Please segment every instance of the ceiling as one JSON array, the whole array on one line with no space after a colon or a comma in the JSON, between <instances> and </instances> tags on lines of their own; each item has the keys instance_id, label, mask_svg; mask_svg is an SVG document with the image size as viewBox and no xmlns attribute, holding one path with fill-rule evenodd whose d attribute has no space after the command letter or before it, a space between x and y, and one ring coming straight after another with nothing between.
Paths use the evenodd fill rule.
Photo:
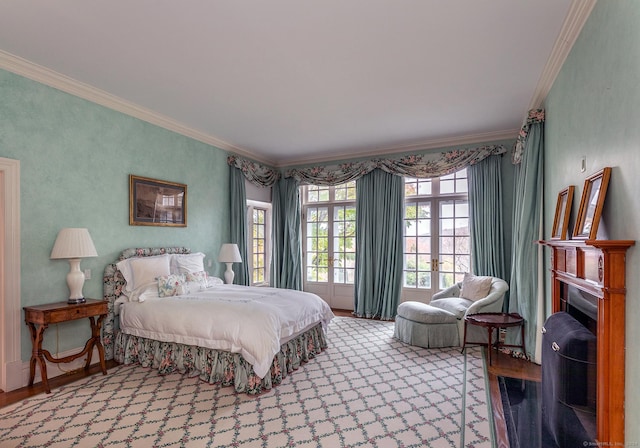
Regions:
<instances>
[{"instance_id":1,"label":"ceiling","mask_svg":"<svg viewBox=\"0 0 640 448\"><path fill-rule=\"evenodd\" d=\"M231 151L279 166L508 138L514 138L528 109L540 104L563 60L572 42L562 32L576 35L580 28L570 21L581 0L289 0L249 1L192 0L80 1L4 0L0 6L0 66Z\"/></svg>"}]
</instances>

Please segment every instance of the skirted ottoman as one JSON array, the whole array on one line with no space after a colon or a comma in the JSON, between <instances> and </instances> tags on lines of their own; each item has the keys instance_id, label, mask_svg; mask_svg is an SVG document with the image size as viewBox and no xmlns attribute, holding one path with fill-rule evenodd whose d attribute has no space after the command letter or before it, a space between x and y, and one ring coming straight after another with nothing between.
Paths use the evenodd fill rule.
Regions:
<instances>
[{"instance_id":1,"label":"skirted ottoman","mask_svg":"<svg viewBox=\"0 0 640 448\"><path fill-rule=\"evenodd\" d=\"M408 344L428 348L460 346L458 326L458 320L456 316L448 311L418 302L410 301L401 303L398 307L395 323L394 333L394 337Z\"/></svg>"}]
</instances>

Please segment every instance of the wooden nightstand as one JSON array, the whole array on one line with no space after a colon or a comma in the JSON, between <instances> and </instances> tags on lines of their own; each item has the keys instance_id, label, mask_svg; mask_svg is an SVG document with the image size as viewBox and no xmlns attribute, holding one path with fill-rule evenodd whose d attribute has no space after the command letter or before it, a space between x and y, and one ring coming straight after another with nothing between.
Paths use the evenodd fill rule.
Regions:
<instances>
[{"instance_id":1,"label":"wooden nightstand","mask_svg":"<svg viewBox=\"0 0 640 448\"><path fill-rule=\"evenodd\" d=\"M107 373L104 350L100 337L100 333L102 322L108 311L107 302L103 300L87 299L85 303L75 304L69 304L65 302L61 302L35 306L24 307L26 323L31 333L32 347L32 353L30 361L30 373L29 386L33 385L35 376L36 362L40 365L42 380L46 393L51 393L48 382L45 359L53 363L67 363L87 354L85 370L89 370L94 346L98 349L101 367L103 374ZM89 318L91 326L92 335L81 352L62 358L54 358L49 351L42 349L43 334L49 324L66 322L83 318ZM94 316L99 316L96 323Z\"/></svg>"}]
</instances>

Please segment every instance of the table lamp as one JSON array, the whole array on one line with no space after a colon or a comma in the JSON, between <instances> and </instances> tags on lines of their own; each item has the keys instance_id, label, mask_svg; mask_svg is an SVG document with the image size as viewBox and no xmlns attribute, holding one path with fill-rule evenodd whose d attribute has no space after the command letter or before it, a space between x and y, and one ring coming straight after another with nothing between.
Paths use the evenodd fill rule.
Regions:
<instances>
[{"instance_id":1,"label":"table lamp","mask_svg":"<svg viewBox=\"0 0 640 448\"><path fill-rule=\"evenodd\" d=\"M50 256L51 259L68 259L70 264L70 270L66 277L68 286L70 291L69 304L74 304L83 303L86 301L83 295L82 290L85 279L85 275L80 269L80 264L81 258L90 257L97 257L98 255L90 235L87 228L63 228L59 232Z\"/></svg>"},{"instance_id":2,"label":"table lamp","mask_svg":"<svg viewBox=\"0 0 640 448\"><path fill-rule=\"evenodd\" d=\"M226 263L226 270L224 274L226 284L232 284L234 279L235 274L232 269L232 263L236 262L240 263L242 260L237 244L227 243L222 245L219 255L218 261Z\"/></svg>"}]
</instances>

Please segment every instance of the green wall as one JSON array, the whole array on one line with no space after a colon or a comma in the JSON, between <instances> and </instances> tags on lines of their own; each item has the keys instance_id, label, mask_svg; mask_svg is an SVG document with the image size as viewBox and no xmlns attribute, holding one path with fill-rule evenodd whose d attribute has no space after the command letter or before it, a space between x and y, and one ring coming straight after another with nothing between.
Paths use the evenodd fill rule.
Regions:
<instances>
[{"instance_id":1,"label":"green wall","mask_svg":"<svg viewBox=\"0 0 640 448\"><path fill-rule=\"evenodd\" d=\"M216 260L220 245L229 239L228 170L224 151L10 73L0 69L0 157L21 160L21 302L23 306L66 300L68 293L65 276L69 269L68 261L48 259L58 231L64 227L88 227L100 257L82 260L81 269L92 269L92 278L86 281L83 290L85 296L101 298L103 294L102 279L104 267L116 259L122 250L129 247L183 246L205 253L214 265L207 270L219 276L225 271ZM132 174L188 184L188 212L186 228L132 226L128 224L128 174ZM55 332L59 331L59 352L81 346L89 336L88 323L81 321L50 328L44 346L55 353ZM30 358L31 344L25 325L21 337L22 361Z\"/></svg>"},{"instance_id":2,"label":"green wall","mask_svg":"<svg viewBox=\"0 0 640 448\"><path fill-rule=\"evenodd\" d=\"M613 167L601 224L601 238L614 239L631 239L640 244L640 28L640 2L633 0L598 1L546 99L545 150L545 234L549 238L558 191L569 185L576 185L571 228L575 220L585 177L605 166ZM626 349L626 441L631 444L640 442L640 402L637 398L640 394L640 326L636 323L640 313L640 254L636 245L629 250L627 258ZM580 158L586 156L587 168L584 173L580 171Z\"/></svg>"}]
</instances>

